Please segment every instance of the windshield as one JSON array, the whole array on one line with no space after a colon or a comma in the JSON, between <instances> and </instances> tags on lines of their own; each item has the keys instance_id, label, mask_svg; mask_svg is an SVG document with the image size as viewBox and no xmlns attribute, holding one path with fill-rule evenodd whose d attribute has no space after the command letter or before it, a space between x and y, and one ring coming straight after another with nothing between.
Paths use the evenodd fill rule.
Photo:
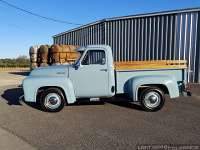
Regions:
<instances>
[{"instance_id":1,"label":"windshield","mask_svg":"<svg viewBox=\"0 0 200 150\"><path fill-rule=\"evenodd\" d=\"M75 65L78 63L82 56L84 52L85 51L78 51L78 53L79 55L74 64Z\"/></svg>"}]
</instances>

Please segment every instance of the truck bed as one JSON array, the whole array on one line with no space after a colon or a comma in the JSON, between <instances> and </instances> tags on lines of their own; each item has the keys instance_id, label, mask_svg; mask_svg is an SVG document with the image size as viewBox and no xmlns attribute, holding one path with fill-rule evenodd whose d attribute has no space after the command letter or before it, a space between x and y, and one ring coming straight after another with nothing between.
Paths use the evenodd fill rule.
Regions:
<instances>
[{"instance_id":1,"label":"truck bed","mask_svg":"<svg viewBox=\"0 0 200 150\"><path fill-rule=\"evenodd\" d=\"M121 70L135 70L152 69L167 69L165 68L171 69L169 68L174 69L185 69L187 68L187 64L186 60L158 60L154 61L134 61L118 62L114 62L114 66L116 71Z\"/></svg>"},{"instance_id":2,"label":"truck bed","mask_svg":"<svg viewBox=\"0 0 200 150\"><path fill-rule=\"evenodd\" d=\"M162 60L158 61L141 61L121 62L116 62L114 63L115 67L116 83L117 86L115 87L117 88L116 92L117 94L124 93L125 91L125 86L128 80L135 77L140 76L148 76L165 75L169 75L175 77L177 81L183 81L186 76L185 71L187 67L186 61L184 60L173 60L175 61L167 60Z\"/></svg>"}]
</instances>

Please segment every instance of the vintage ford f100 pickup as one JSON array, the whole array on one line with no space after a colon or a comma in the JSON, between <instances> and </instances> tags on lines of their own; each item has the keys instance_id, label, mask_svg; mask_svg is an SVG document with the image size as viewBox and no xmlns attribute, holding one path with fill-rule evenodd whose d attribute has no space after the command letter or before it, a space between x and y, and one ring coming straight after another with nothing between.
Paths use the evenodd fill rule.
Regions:
<instances>
[{"instance_id":1,"label":"vintage ford f100 pickup","mask_svg":"<svg viewBox=\"0 0 200 150\"><path fill-rule=\"evenodd\" d=\"M32 71L28 77L23 82L23 86L25 101L30 102L38 102L45 111L55 112L61 110L65 104L70 104L75 103L78 98L109 98L118 95L125 95L127 100L139 103L146 111L156 111L161 109L165 102L165 94L169 94L170 98L174 98L179 97L182 93L186 92L187 65L185 60L178 60L140 61L116 62L113 61L111 46L103 45L91 45L79 48L76 50L81 54L79 59L73 64L38 68Z\"/></svg>"}]
</instances>

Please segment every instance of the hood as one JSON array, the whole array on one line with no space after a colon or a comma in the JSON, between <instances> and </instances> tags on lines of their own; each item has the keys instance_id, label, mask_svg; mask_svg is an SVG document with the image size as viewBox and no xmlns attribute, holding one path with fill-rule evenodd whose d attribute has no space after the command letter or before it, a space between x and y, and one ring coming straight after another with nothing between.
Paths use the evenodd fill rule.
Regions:
<instances>
[{"instance_id":1,"label":"hood","mask_svg":"<svg viewBox=\"0 0 200 150\"><path fill-rule=\"evenodd\" d=\"M69 68L73 68L72 67L71 65L57 65L57 66L41 67L37 68L32 71L31 70L30 76L68 76L68 74Z\"/></svg>"}]
</instances>

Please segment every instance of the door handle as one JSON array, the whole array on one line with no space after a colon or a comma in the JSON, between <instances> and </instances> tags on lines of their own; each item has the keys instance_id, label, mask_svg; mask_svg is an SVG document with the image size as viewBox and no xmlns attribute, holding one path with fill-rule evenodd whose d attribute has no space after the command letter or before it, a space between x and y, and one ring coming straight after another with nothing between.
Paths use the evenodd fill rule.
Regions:
<instances>
[{"instance_id":1,"label":"door handle","mask_svg":"<svg viewBox=\"0 0 200 150\"><path fill-rule=\"evenodd\" d=\"M107 69L100 69L100 71L104 71L107 72Z\"/></svg>"}]
</instances>

